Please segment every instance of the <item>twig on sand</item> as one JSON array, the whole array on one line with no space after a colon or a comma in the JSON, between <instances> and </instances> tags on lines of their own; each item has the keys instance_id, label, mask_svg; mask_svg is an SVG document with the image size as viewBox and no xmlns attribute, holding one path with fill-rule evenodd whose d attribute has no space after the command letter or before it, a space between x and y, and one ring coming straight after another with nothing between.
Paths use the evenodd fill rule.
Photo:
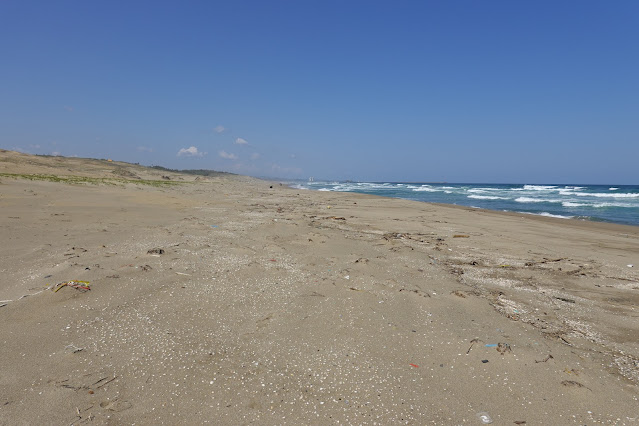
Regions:
<instances>
[{"instance_id":1,"label":"twig on sand","mask_svg":"<svg viewBox=\"0 0 639 426\"><path fill-rule=\"evenodd\" d=\"M470 354L469 353L475 343L483 342L480 339L476 338L470 341L471 344L466 353L466 354Z\"/></svg>"}]
</instances>

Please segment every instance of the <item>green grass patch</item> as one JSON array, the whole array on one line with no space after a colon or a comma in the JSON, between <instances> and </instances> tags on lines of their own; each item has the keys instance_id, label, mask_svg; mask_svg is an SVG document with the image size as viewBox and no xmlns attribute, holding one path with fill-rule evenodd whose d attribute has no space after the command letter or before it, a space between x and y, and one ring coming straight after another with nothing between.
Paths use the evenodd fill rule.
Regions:
<instances>
[{"instance_id":1,"label":"green grass patch","mask_svg":"<svg viewBox=\"0 0 639 426\"><path fill-rule=\"evenodd\" d=\"M105 185L119 185L132 184L159 187L170 187L184 184L189 182L181 182L162 180L127 179L121 178L96 178L80 176L60 176L44 174L24 174L0 173L0 177L5 177L17 179L25 179L35 181L44 181L57 182L69 184L82 184Z\"/></svg>"}]
</instances>

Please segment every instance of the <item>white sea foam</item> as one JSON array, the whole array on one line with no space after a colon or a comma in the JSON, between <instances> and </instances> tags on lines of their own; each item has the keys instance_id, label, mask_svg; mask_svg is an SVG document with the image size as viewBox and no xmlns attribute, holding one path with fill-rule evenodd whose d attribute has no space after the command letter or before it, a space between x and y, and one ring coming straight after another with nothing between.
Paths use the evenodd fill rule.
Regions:
<instances>
[{"instance_id":1,"label":"white sea foam","mask_svg":"<svg viewBox=\"0 0 639 426\"><path fill-rule=\"evenodd\" d=\"M329 191L333 191L333 189L325 188L321 188L319 189L318 190L318 191L322 191L325 192Z\"/></svg>"},{"instance_id":2,"label":"white sea foam","mask_svg":"<svg viewBox=\"0 0 639 426\"><path fill-rule=\"evenodd\" d=\"M561 200L555 199L545 199L537 198L523 197L519 197L515 199L516 202L523 203L542 203L540 202L556 203L561 202Z\"/></svg>"},{"instance_id":3,"label":"white sea foam","mask_svg":"<svg viewBox=\"0 0 639 426\"><path fill-rule=\"evenodd\" d=\"M550 185L524 185L523 189L528 190L543 191L556 190L558 186Z\"/></svg>"},{"instance_id":4,"label":"white sea foam","mask_svg":"<svg viewBox=\"0 0 639 426\"><path fill-rule=\"evenodd\" d=\"M412 191L421 192L442 192L441 190L432 188L432 187L423 186L418 188L412 189Z\"/></svg>"},{"instance_id":5,"label":"white sea foam","mask_svg":"<svg viewBox=\"0 0 639 426\"><path fill-rule=\"evenodd\" d=\"M472 188L474 189L470 189L466 192L477 193L484 193L494 191L504 191L504 189L496 188Z\"/></svg>"},{"instance_id":6,"label":"white sea foam","mask_svg":"<svg viewBox=\"0 0 639 426\"><path fill-rule=\"evenodd\" d=\"M569 195L575 195L585 197L609 198L639 198L639 193L572 193Z\"/></svg>"},{"instance_id":7,"label":"white sea foam","mask_svg":"<svg viewBox=\"0 0 639 426\"><path fill-rule=\"evenodd\" d=\"M610 207L629 208L638 208L639 205L631 203L615 202L597 202L587 203L567 201L568 202L562 202L563 207L580 207L603 208Z\"/></svg>"},{"instance_id":8,"label":"white sea foam","mask_svg":"<svg viewBox=\"0 0 639 426\"><path fill-rule=\"evenodd\" d=\"M300 184L288 184L290 188L304 190L308 190L311 189Z\"/></svg>"},{"instance_id":9,"label":"white sea foam","mask_svg":"<svg viewBox=\"0 0 639 426\"><path fill-rule=\"evenodd\" d=\"M639 206L635 204L625 203L603 202L605 203L595 203L591 206L597 208L611 207L632 208L638 208Z\"/></svg>"},{"instance_id":10,"label":"white sea foam","mask_svg":"<svg viewBox=\"0 0 639 426\"><path fill-rule=\"evenodd\" d=\"M612 191L620 189L617 187L610 187L609 190Z\"/></svg>"},{"instance_id":11,"label":"white sea foam","mask_svg":"<svg viewBox=\"0 0 639 426\"><path fill-rule=\"evenodd\" d=\"M538 213L538 215L548 217L559 218L564 219L568 219L573 218L573 216L569 216L553 214L546 212L540 212L542 213Z\"/></svg>"},{"instance_id":12,"label":"white sea foam","mask_svg":"<svg viewBox=\"0 0 639 426\"><path fill-rule=\"evenodd\" d=\"M518 212L520 213L540 216L557 218L564 219L570 219L574 217L575 216L569 216L553 214L546 212L535 213L527 212Z\"/></svg>"},{"instance_id":13,"label":"white sea foam","mask_svg":"<svg viewBox=\"0 0 639 426\"><path fill-rule=\"evenodd\" d=\"M471 194L473 195L468 195L467 198L479 199L492 200L507 200L510 198L495 196L491 196L477 195Z\"/></svg>"}]
</instances>

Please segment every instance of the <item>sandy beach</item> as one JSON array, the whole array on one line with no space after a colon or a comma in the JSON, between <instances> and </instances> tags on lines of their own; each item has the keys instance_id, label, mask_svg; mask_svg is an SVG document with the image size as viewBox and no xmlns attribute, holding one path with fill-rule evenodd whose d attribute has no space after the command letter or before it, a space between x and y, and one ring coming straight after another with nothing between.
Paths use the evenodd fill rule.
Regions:
<instances>
[{"instance_id":1,"label":"sandy beach","mask_svg":"<svg viewBox=\"0 0 639 426\"><path fill-rule=\"evenodd\" d=\"M537 217L344 193L311 192L247 177L224 174L208 177L175 173L114 161L35 156L0 150L0 424L145 424L374 425L413 424L639 425L639 227Z\"/></svg>"}]
</instances>

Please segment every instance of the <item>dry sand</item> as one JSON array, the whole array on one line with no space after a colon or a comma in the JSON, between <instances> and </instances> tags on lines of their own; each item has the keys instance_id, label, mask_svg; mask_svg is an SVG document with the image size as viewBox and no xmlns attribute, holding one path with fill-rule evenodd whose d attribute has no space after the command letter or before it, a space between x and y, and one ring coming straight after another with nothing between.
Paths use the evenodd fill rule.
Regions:
<instances>
[{"instance_id":1,"label":"dry sand","mask_svg":"<svg viewBox=\"0 0 639 426\"><path fill-rule=\"evenodd\" d=\"M480 424L487 414L495 424L639 424L639 228L508 214L351 194L302 191L241 176L223 175L199 179L118 162L33 156L1 150L0 154L0 424L340 424ZM85 177L74 182L26 179L35 173ZM90 281L89 292L67 286L54 293L55 284L75 280Z\"/></svg>"}]
</instances>

